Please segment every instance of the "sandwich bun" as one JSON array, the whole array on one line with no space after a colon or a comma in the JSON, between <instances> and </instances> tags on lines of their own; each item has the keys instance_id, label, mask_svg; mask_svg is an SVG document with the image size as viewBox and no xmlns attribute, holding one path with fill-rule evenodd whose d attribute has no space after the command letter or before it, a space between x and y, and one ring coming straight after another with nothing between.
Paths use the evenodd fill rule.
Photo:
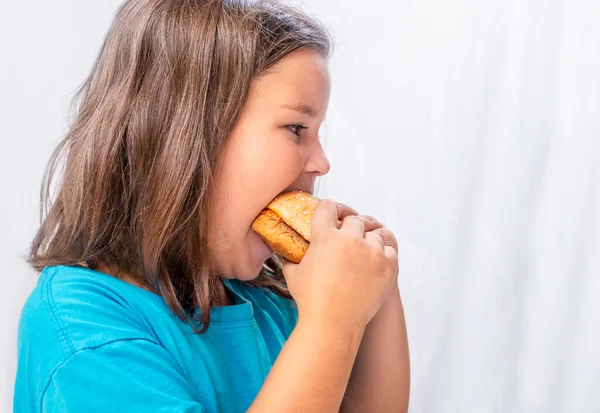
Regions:
<instances>
[{"instance_id":1,"label":"sandwich bun","mask_svg":"<svg viewBox=\"0 0 600 413\"><path fill-rule=\"evenodd\" d=\"M298 191L282 193L272 201L266 207L252 223L252 230L260 236L274 252L280 255L287 260L298 264L306 252L310 243L312 219L319 199L306 192Z\"/></svg>"}]
</instances>

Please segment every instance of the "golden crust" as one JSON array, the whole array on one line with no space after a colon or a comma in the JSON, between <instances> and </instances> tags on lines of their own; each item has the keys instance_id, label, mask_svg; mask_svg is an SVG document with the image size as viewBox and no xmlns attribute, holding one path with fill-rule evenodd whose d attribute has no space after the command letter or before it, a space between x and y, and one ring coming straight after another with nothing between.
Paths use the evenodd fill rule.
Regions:
<instances>
[{"instance_id":1,"label":"golden crust","mask_svg":"<svg viewBox=\"0 0 600 413\"><path fill-rule=\"evenodd\" d=\"M277 214L285 223L298 233L306 240L310 243L311 235L311 229L314 212L319 201L317 198L308 193L300 191L293 191L282 194L277 197L267 205L267 209L271 210Z\"/></svg>"},{"instance_id":2,"label":"golden crust","mask_svg":"<svg viewBox=\"0 0 600 413\"><path fill-rule=\"evenodd\" d=\"M291 228L275 213L269 210L264 210L255 220L252 225L252 229L268 244L271 249L293 263L299 263L302 259L308 248L309 244L303 237Z\"/></svg>"}]
</instances>

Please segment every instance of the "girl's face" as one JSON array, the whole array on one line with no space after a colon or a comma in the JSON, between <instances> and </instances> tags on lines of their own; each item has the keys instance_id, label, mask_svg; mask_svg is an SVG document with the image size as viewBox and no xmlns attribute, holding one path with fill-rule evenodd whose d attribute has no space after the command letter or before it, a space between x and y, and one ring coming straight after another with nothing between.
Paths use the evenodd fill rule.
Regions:
<instances>
[{"instance_id":1,"label":"girl's face","mask_svg":"<svg viewBox=\"0 0 600 413\"><path fill-rule=\"evenodd\" d=\"M323 150L318 133L327 109L330 92L330 83L326 60L317 53L308 49L299 49L284 58L258 79L254 81L240 118L230 136L215 176L215 185L210 224L209 245L214 264L220 277L247 280L255 278L259 273L263 262L273 254L266 245L251 229L252 222L271 200L282 192L290 190L302 190L312 194L316 178L327 173L331 167Z\"/></svg>"}]
</instances>

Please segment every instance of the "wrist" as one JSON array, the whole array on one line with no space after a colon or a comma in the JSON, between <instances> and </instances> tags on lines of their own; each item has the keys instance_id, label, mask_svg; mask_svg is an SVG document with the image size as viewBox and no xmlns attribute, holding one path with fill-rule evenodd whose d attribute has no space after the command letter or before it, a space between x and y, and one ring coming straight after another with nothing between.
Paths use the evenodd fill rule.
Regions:
<instances>
[{"instance_id":1,"label":"wrist","mask_svg":"<svg viewBox=\"0 0 600 413\"><path fill-rule=\"evenodd\" d=\"M297 328L303 331L309 331L321 337L358 348L362 339L367 324L359 321L354 321L331 315L312 316L304 314L299 314Z\"/></svg>"},{"instance_id":2,"label":"wrist","mask_svg":"<svg viewBox=\"0 0 600 413\"><path fill-rule=\"evenodd\" d=\"M389 289L387 294L382 305L382 307L387 305L391 302L396 302L401 301L399 285L398 286L397 280Z\"/></svg>"},{"instance_id":3,"label":"wrist","mask_svg":"<svg viewBox=\"0 0 600 413\"><path fill-rule=\"evenodd\" d=\"M387 325L396 324L400 319L404 321L404 310L398 285L396 284L391 288L378 311L370 322L366 329L368 331L379 328L383 325Z\"/></svg>"}]
</instances>

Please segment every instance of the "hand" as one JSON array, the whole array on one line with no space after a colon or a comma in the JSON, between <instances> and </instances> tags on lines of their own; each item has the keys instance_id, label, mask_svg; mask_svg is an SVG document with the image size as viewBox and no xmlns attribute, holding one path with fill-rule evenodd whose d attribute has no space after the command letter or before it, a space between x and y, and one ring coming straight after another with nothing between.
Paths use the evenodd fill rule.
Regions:
<instances>
[{"instance_id":1,"label":"hand","mask_svg":"<svg viewBox=\"0 0 600 413\"><path fill-rule=\"evenodd\" d=\"M299 321L309 319L338 326L363 329L376 313L387 296L392 286L396 285L398 270L397 243L392 233L372 217L357 215L356 211L342 204L337 204L329 200L324 200L319 202L313 218L311 243L305 256L300 264L285 263L283 271L290 292L298 305Z\"/></svg>"}]
</instances>

